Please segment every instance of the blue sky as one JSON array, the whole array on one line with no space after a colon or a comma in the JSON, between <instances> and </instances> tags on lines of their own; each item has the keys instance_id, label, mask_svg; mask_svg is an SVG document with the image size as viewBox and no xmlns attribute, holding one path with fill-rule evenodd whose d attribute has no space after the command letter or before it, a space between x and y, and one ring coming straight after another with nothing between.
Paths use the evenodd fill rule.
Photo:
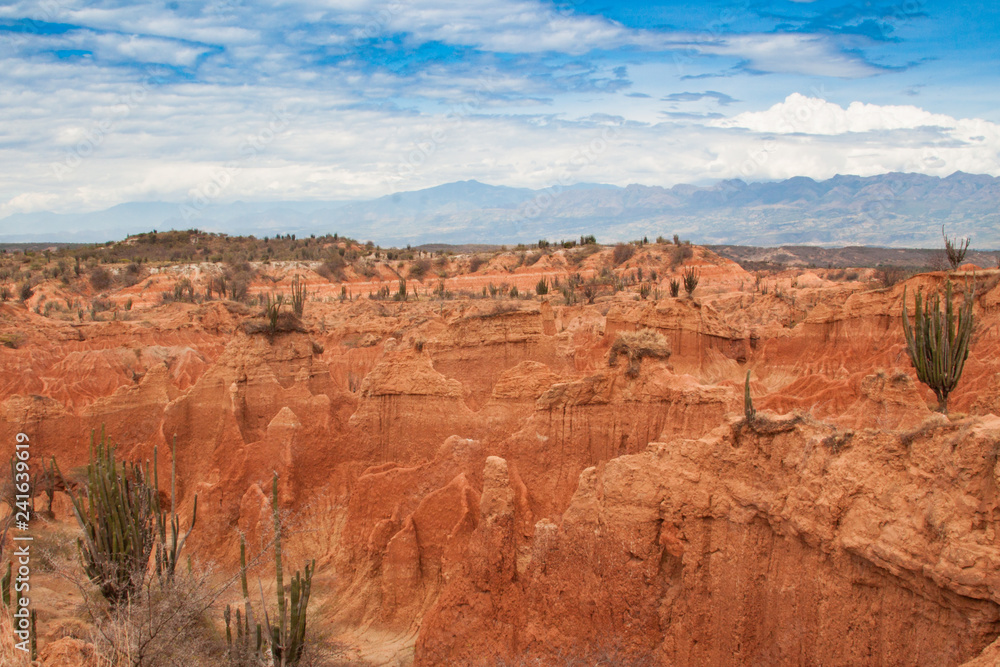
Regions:
<instances>
[{"instance_id":1,"label":"blue sky","mask_svg":"<svg viewBox=\"0 0 1000 667\"><path fill-rule=\"evenodd\" d=\"M536 188L579 182L661 185L711 182L726 178L754 180L910 171L944 176L958 170L1000 175L1000 9L993 3L896 0L885 2L658 2L394 0L227 0L155 2L44 0L0 5L0 217L19 211L91 211L127 201L335 200L365 198L465 179Z\"/></svg>"}]
</instances>

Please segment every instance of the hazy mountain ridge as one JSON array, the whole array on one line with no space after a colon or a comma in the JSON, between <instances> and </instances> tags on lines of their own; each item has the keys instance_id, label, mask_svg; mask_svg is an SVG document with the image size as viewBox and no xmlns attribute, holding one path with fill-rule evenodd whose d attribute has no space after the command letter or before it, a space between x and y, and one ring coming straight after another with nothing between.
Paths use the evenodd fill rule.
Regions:
<instances>
[{"instance_id":1,"label":"hazy mountain ridge","mask_svg":"<svg viewBox=\"0 0 1000 667\"><path fill-rule=\"evenodd\" d=\"M589 184L535 190L463 181L356 202L273 202L216 204L201 208L159 202L123 204L103 211L74 215L47 213L15 214L0 221L0 241L101 241L152 229L197 228L234 234L337 233L382 244L534 242L540 238L559 239L592 232L605 242L677 233L698 243L765 245L798 244L930 247L939 245L942 223L952 235L970 235L977 247L1000 247L1000 178L957 172L945 178L894 172L870 177L836 176L823 182L800 176L779 182L753 183L730 179L708 187L680 184L669 188L633 184L625 187Z\"/></svg>"}]
</instances>

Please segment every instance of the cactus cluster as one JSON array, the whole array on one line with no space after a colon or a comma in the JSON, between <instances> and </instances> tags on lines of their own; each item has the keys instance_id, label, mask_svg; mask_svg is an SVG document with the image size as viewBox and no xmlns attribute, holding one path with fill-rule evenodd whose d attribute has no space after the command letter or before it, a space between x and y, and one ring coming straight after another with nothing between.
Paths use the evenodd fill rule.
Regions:
<instances>
[{"instance_id":1,"label":"cactus cluster","mask_svg":"<svg viewBox=\"0 0 1000 667\"><path fill-rule=\"evenodd\" d=\"M906 291L904 287L902 321L909 355L920 381L928 386L935 394L938 400L938 411L947 414L947 402L949 393L955 388L961 376L968 353L974 319L972 309L975 291L966 291L963 304L956 311L952 297L952 282L948 280L945 287L945 310L941 311L940 296L935 294L932 302L928 297L925 308L920 291L915 295L914 324L910 325L906 302Z\"/></svg>"},{"instance_id":2,"label":"cactus cluster","mask_svg":"<svg viewBox=\"0 0 1000 667\"><path fill-rule=\"evenodd\" d=\"M93 432L91 436L91 455L87 470L87 486L84 494L71 494L74 513L83 532L77 543L81 561L90 580L99 587L103 596L114 606L127 602L145 583L151 555L155 554L155 571L162 582L171 581L183 546L195 523L197 507L197 496L188 531L181 536L179 516L175 513L176 492L176 437L174 443L171 483L171 505L169 517L161 506L158 495L155 448L153 484L149 484L148 465L115 461L115 449L107 439L102 427L101 440L95 445ZM59 474L53 462L54 474Z\"/></svg>"},{"instance_id":3,"label":"cactus cluster","mask_svg":"<svg viewBox=\"0 0 1000 667\"><path fill-rule=\"evenodd\" d=\"M266 605L261 592L261 602L264 608L264 624L255 623L249 596L246 574L245 540L241 537L240 552L241 566L240 573L245 611L242 615L238 607L234 614L229 604L224 611L227 639L231 657L265 654L264 637L269 644L272 663L275 667L295 666L300 662L304 653L307 613L315 564L314 560L306 563L304 572L296 571L291 579L290 596L285 593L281 540L281 524L278 506L278 476L275 472L272 485L272 510L275 534L274 553L276 576L277 616L273 625L266 609ZM236 631L235 638L232 631L234 619Z\"/></svg>"},{"instance_id":4,"label":"cactus cluster","mask_svg":"<svg viewBox=\"0 0 1000 667\"><path fill-rule=\"evenodd\" d=\"M307 292L305 285L298 274L296 274L291 285L292 294L291 298L293 310L296 316L300 317L303 315Z\"/></svg>"},{"instance_id":5,"label":"cactus cluster","mask_svg":"<svg viewBox=\"0 0 1000 667\"><path fill-rule=\"evenodd\" d=\"M263 297L263 303L264 315L267 320L267 330L270 335L274 335L277 331L281 307L284 303L284 294L278 294L274 296L266 293Z\"/></svg>"},{"instance_id":6,"label":"cactus cluster","mask_svg":"<svg viewBox=\"0 0 1000 667\"><path fill-rule=\"evenodd\" d=\"M680 282L675 279L671 279L669 283L669 289L671 297L675 298L679 296Z\"/></svg>"},{"instance_id":7,"label":"cactus cluster","mask_svg":"<svg viewBox=\"0 0 1000 667\"><path fill-rule=\"evenodd\" d=\"M124 603L142 586L155 540L154 522L156 513L155 492L147 482L148 470L135 463L118 464L115 460L114 447L108 442L102 429L100 442L95 445L93 432L91 436L91 455L87 470L86 503L81 495L71 494L75 517L83 530L83 537L78 539L78 548L84 568L88 576L100 589L103 596L114 606Z\"/></svg>"},{"instance_id":8,"label":"cactus cluster","mask_svg":"<svg viewBox=\"0 0 1000 667\"><path fill-rule=\"evenodd\" d=\"M226 636L230 654L241 657L256 655L263 655L264 641L262 625L255 622L248 589L245 539L241 534L240 545L240 575L245 611L242 615L239 607L235 607L235 620L232 616L231 605L227 605L224 611L224 618L226 626ZM235 624L236 633L235 638L232 631Z\"/></svg>"},{"instance_id":9,"label":"cactus cluster","mask_svg":"<svg viewBox=\"0 0 1000 667\"><path fill-rule=\"evenodd\" d=\"M306 562L304 574L297 570L292 578L290 600L286 597L284 589L281 544L281 529L278 505L278 476L276 472L273 477L272 500L272 507L275 535L275 556L278 611L277 626L271 626L265 612L265 622L271 641L271 648L274 665L296 665L300 661L305 645L306 615L311 589L311 582L315 567L315 561Z\"/></svg>"},{"instance_id":10,"label":"cactus cluster","mask_svg":"<svg viewBox=\"0 0 1000 667\"><path fill-rule=\"evenodd\" d=\"M683 285L689 297L691 297L700 279L700 273L695 267L688 267L683 273Z\"/></svg>"},{"instance_id":11,"label":"cactus cluster","mask_svg":"<svg viewBox=\"0 0 1000 667\"><path fill-rule=\"evenodd\" d=\"M967 237L963 239L958 238L953 240L946 235L944 226L942 224L942 233L945 245L945 254L947 259L953 270L957 270L964 260L966 254L970 244L971 239Z\"/></svg>"},{"instance_id":12,"label":"cactus cluster","mask_svg":"<svg viewBox=\"0 0 1000 667\"><path fill-rule=\"evenodd\" d=\"M176 505L176 434L173 439L171 455L171 489L169 522L170 530L169 539L167 533L168 519L159 502L158 481L157 451L154 447L154 485L153 489L155 520L158 538L155 549L155 570L161 581L169 581L173 579L180 554L188 537L195 526L197 511L197 494L195 495L190 524L186 532L181 536L179 517L175 511Z\"/></svg>"}]
</instances>

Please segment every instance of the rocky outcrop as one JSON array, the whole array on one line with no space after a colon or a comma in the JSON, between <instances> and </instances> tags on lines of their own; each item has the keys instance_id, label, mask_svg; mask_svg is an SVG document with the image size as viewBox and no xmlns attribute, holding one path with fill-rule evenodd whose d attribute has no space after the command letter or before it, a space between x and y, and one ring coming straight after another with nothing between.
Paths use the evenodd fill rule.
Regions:
<instances>
[{"instance_id":1,"label":"rocky outcrop","mask_svg":"<svg viewBox=\"0 0 1000 667\"><path fill-rule=\"evenodd\" d=\"M994 571L1000 554L993 528L997 513L995 457L985 455L1000 436L1000 418L956 424L931 418L920 432L903 436L845 432L799 419L771 420L759 433L734 422L702 438L653 443L643 453L619 457L584 471L561 523L539 522L529 540L512 527L517 511L510 502L500 503L488 522L486 505L469 551L482 550L482 557L468 560L426 618L417 643L417 664L487 664L498 657L511 661L526 656L546 662L614 654L626 664L646 657L656 664L743 665L768 664L957 664L975 657L1000 631L1000 582ZM499 498L512 495L498 482Z\"/></svg>"},{"instance_id":2,"label":"rocky outcrop","mask_svg":"<svg viewBox=\"0 0 1000 667\"><path fill-rule=\"evenodd\" d=\"M139 304L141 314L127 321L63 323L10 304L0 304L0 336L21 335L0 351L0 458L9 454L16 432L30 433L35 460L55 456L66 472L86 463L88 432L103 428L127 459L162 459L177 436L179 512L186 517L198 493L199 517L189 548L225 569L237 563L239 531L254 549L265 548L270 536L270 479L278 472L280 506L289 515L288 559L318 558L316 617L328 631L357 639L391 636L393 657L415 653L418 664L496 664L496 660L681 665L822 664L955 664L996 653L998 625L997 456L1000 396L1000 287L982 283L976 307L977 329L965 374L952 398L953 420L933 414L931 393L914 379L899 330L903 284L884 290L828 279L821 270L757 279L727 262L696 254L703 278L692 298L666 299L666 280L677 276L663 249L641 249L615 272L622 279L657 269L659 297L609 289L592 304L553 299L434 299L399 301L310 299L300 331L246 334L245 322L258 314L238 304ZM651 328L668 339L670 358L645 358L633 369L609 365L609 350L621 333ZM563 256L540 259L538 271L602 279L601 255L593 253L571 267ZM747 370L754 402L764 416L754 429L739 425ZM507 271L528 286L539 279L511 255L487 271ZM907 281L908 293L939 287L945 274L924 274ZM502 274L464 275L481 289ZM311 276L310 289L334 288ZM157 274L161 291L172 278Z\"/></svg>"}]
</instances>

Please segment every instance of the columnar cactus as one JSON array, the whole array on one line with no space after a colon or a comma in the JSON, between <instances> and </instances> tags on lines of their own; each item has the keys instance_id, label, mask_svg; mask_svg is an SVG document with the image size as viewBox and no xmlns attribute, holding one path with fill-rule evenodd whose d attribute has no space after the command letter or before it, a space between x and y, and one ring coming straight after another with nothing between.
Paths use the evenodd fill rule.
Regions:
<instances>
[{"instance_id":1,"label":"columnar cactus","mask_svg":"<svg viewBox=\"0 0 1000 667\"><path fill-rule=\"evenodd\" d=\"M267 606L261 588L261 601L263 608L263 626L255 623L249 596L246 573L245 539L241 537L241 566L240 575L245 611L242 615L237 607L235 615L229 605L224 611L227 640L231 656L248 656L264 654L264 637L270 646L271 661L274 667L285 667L298 665L304 655L307 612L315 566L315 560L306 563L304 574L297 570L292 578L289 597L285 592L281 537L281 523L278 505L278 476L275 472L272 487L272 508L275 536L275 552L277 610L273 625L267 611ZM235 638L232 629L234 615L236 630Z\"/></svg>"},{"instance_id":2,"label":"columnar cactus","mask_svg":"<svg viewBox=\"0 0 1000 667\"><path fill-rule=\"evenodd\" d=\"M272 660L275 667L298 664L301 659L305 646L306 616L311 589L311 582L315 567L315 560L306 563L304 575L299 570L293 575L289 600L286 596L284 588L281 543L281 525L278 504L278 476L276 472L273 477L272 494L272 507L275 535L276 586L278 609L277 626L271 626L265 613L265 621L268 625L268 634L271 639Z\"/></svg>"},{"instance_id":3,"label":"columnar cactus","mask_svg":"<svg viewBox=\"0 0 1000 667\"><path fill-rule=\"evenodd\" d=\"M291 288L292 292L292 304L295 315L299 317L303 315L307 292L304 282L300 278L297 274L294 277Z\"/></svg>"},{"instance_id":4,"label":"columnar cactus","mask_svg":"<svg viewBox=\"0 0 1000 667\"><path fill-rule=\"evenodd\" d=\"M159 500L158 487L157 451L154 447L154 508L158 538L155 551L155 561L156 573L162 581L172 581L180 554L188 537L195 526L197 511L197 494L195 495L190 525L186 532L180 537L180 524L178 515L175 511L176 505L176 434L173 439L171 469L171 499L169 523L170 533L168 541L167 528L168 521L167 514L162 510Z\"/></svg>"},{"instance_id":5,"label":"columnar cactus","mask_svg":"<svg viewBox=\"0 0 1000 667\"><path fill-rule=\"evenodd\" d=\"M264 643L262 627L259 623L255 623L248 590L247 575L245 538L241 536L240 551L240 576L244 602L245 612L242 616L238 606L235 610L235 620L236 636L234 641L231 625L232 616L231 607L227 605L224 612L224 618L226 625L227 642L229 646L230 656L238 659L262 655Z\"/></svg>"},{"instance_id":6,"label":"columnar cactus","mask_svg":"<svg viewBox=\"0 0 1000 667\"><path fill-rule=\"evenodd\" d=\"M925 309L920 291L915 296L914 324L911 328L906 305L906 288L903 295L903 327L909 355L920 381L930 387L938 399L938 411L947 414L947 402L949 393L955 388L961 376L968 354L974 318L972 310L974 290L965 292L964 302L955 313L952 296L952 282L948 280L945 289L945 311L940 310L940 296L935 295L933 302L928 298Z\"/></svg>"},{"instance_id":7,"label":"columnar cactus","mask_svg":"<svg viewBox=\"0 0 1000 667\"><path fill-rule=\"evenodd\" d=\"M700 277L700 273L695 267L690 267L683 272L683 285L689 297L691 297L698 284Z\"/></svg>"},{"instance_id":8,"label":"columnar cactus","mask_svg":"<svg viewBox=\"0 0 1000 667\"><path fill-rule=\"evenodd\" d=\"M87 469L86 503L81 495L72 494L74 513L83 531L83 537L78 540L78 549L87 575L100 589L103 596L114 606L127 601L143 584L156 537L154 524L156 512L155 491L147 482L148 474L139 464L115 462L114 449L107 441L102 428L101 440L95 447L93 432L91 438L91 459Z\"/></svg>"}]
</instances>

